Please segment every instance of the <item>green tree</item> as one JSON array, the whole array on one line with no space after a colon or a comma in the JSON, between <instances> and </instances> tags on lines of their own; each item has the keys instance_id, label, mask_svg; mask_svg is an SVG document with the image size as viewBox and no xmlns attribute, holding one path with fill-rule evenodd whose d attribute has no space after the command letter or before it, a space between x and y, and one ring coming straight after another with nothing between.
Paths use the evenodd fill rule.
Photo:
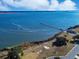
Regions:
<instances>
[{"instance_id":1,"label":"green tree","mask_svg":"<svg viewBox=\"0 0 79 59\"><path fill-rule=\"evenodd\" d=\"M12 48L9 52L8 55L7 59L20 59L20 57L17 51L17 50Z\"/></svg>"}]
</instances>

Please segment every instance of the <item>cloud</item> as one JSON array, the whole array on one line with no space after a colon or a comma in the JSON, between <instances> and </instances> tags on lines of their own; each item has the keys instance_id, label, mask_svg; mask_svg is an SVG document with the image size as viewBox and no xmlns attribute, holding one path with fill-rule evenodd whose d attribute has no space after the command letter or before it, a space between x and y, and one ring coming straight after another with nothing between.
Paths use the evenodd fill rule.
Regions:
<instances>
[{"instance_id":1,"label":"cloud","mask_svg":"<svg viewBox=\"0 0 79 59\"><path fill-rule=\"evenodd\" d=\"M32 9L36 10L47 9L49 6L49 2L46 0L22 0L18 1L10 0L5 1L7 0L3 0L4 2L8 4L18 8L21 7L28 9ZM9 2L10 2L10 3L9 4Z\"/></svg>"},{"instance_id":2,"label":"cloud","mask_svg":"<svg viewBox=\"0 0 79 59\"><path fill-rule=\"evenodd\" d=\"M26 9L31 10L39 11L38 10L40 11L43 10L51 11L49 10L54 11L59 11L72 10L76 10L77 9L76 4L76 3L71 0L66 0L63 2L59 3L59 1L57 0L50 0L50 4L48 0L6 0L8 1L4 0L3 1L4 3L17 8L24 8L26 11ZM6 6L2 6L3 9L6 10L8 9L4 7ZM1 8L1 7L0 6L0 8Z\"/></svg>"},{"instance_id":3,"label":"cloud","mask_svg":"<svg viewBox=\"0 0 79 59\"><path fill-rule=\"evenodd\" d=\"M71 0L65 0L64 2L60 3L59 8L57 9L62 10L76 10L77 9L76 4L77 3L75 3Z\"/></svg>"},{"instance_id":4,"label":"cloud","mask_svg":"<svg viewBox=\"0 0 79 59\"><path fill-rule=\"evenodd\" d=\"M11 10L6 6L2 5L1 1L0 4L0 11L4 11L7 10L5 11Z\"/></svg>"},{"instance_id":5,"label":"cloud","mask_svg":"<svg viewBox=\"0 0 79 59\"><path fill-rule=\"evenodd\" d=\"M63 2L59 3L58 0L52 0L51 3L49 10L54 10L63 11L72 10L76 10L77 9L76 4L76 3L71 0L66 0Z\"/></svg>"},{"instance_id":6,"label":"cloud","mask_svg":"<svg viewBox=\"0 0 79 59\"><path fill-rule=\"evenodd\" d=\"M57 10L58 6L59 6L59 2L56 0L51 0L51 4L49 6L48 10Z\"/></svg>"}]
</instances>

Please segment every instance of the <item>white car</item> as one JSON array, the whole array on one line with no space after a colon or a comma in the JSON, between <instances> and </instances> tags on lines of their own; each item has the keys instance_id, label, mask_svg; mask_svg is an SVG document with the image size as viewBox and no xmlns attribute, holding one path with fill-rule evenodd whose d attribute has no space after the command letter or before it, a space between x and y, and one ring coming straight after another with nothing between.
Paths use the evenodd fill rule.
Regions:
<instances>
[{"instance_id":1,"label":"white car","mask_svg":"<svg viewBox=\"0 0 79 59\"><path fill-rule=\"evenodd\" d=\"M79 59L79 54L75 55L75 58L73 59Z\"/></svg>"}]
</instances>

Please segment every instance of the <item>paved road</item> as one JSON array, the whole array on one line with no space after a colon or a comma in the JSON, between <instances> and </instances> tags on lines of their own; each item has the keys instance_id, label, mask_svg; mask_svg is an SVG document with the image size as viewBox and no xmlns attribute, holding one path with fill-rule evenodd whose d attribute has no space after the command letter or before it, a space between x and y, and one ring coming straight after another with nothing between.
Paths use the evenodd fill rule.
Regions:
<instances>
[{"instance_id":1,"label":"paved road","mask_svg":"<svg viewBox=\"0 0 79 59\"><path fill-rule=\"evenodd\" d=\"M75 45L75 47L65 56L60 58L63 59L74 59L75 55L79 53L79 45ZM54 56L50 57L47 59L54 59Z\"/></svg>"},{"instance_id":2,"label":"paved road","mask_svg":"<svg viewBox=\"0 0 79 59\"><path fill-rule=\"evenodd\" d=\"M64 59L74 59L75 55L79 53L79 45L77 45L64 57L61 58Z\"/></svg>"}]
</instances>

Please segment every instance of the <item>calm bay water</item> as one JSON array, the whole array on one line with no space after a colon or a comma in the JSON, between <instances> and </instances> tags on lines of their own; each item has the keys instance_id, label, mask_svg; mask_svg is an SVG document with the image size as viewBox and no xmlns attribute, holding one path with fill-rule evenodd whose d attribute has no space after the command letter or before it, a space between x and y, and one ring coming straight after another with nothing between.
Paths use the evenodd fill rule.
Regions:
<instances>
[{"instance_id":1,"label":"calm bay water","mask_svg":"<svg viewBox=\"0 0 79 59\"><path fill-rule=\"evenodd\" d=\"M70 26L74 26L79 24L79 13L78 11L66 12L68 11L64 12L60 11L61 12L57 11L59 12L14 12L13 14L9 13L11 14L0 14L0 48L9 46L17 44L24 42L35 41L45 40L49 38L50 37L51 37L56 33L60 31L53 28L47 27L39 23L43 23L48 24L52 26L60 28L65 29L69 28Z\"/></svg>"}]
</instances>

